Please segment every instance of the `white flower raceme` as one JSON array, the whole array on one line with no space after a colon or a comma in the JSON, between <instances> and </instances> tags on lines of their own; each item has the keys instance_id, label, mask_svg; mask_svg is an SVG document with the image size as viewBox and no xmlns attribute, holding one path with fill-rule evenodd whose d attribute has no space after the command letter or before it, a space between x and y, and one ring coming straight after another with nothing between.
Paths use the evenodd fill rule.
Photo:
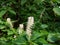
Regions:
<instances>
[{"instance_id":1,"label":"white flower raceme","mask_svg":"<svg viewBox=\"0 0 60 45\"><path fill-rule=\"evenodd\" d=\"M13 28L13 26L10 18L7 18L7 22L10 26L10 28Z\"/></svg>"},{"instance_id":2,"label":"white flower raceme","mask_svg":"<svg viewBox=\"0 0 60 45\"><path fill-rule=\"evenodd\" d=\"M19 24L18 33L21 34L23 32L24 26L23 24Z\"/></svg>"},{"instance_id":3,"label":"white flower raceme","mask_svg":"<svg viewBox=\"0 0 60 45\"><path fill-rule=\"evenodd\" d=\"M31 35L32 29L31 29L34 23L34 17L28 17L27 27L26 28L26 32L29 38L31 37Z\"/></svg>"},{"instance_id":4,"label":"white flower raceme","mask_svg":"<svg viewBox=\"0 0 60 45\"><path fill-rule=\"evenodd\" d=\"M7 22L9 25L12 30L13 28L13 26L10 18L7 18ZM16 35L14 35L14 38L16 38Z\"/></svg>"}]
</instances>

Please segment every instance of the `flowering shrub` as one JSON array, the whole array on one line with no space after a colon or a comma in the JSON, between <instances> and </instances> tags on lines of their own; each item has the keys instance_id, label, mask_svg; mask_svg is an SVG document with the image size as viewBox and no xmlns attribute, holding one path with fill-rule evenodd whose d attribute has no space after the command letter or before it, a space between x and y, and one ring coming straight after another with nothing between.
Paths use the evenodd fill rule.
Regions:
<instances>
[{"instance_id":1,"label":"flowering shrub","mask_svg":"<svg viewBox=\"0 0 60 45\"><path fill-rule=\"evenodd\" d=\"M0 45L60 45L60 0L0 0ZM28 25L28 17L33 17L34 19L32 24L32 18L29 23ZM21 25L19 24L22 24L22 28L20 27ZM23 26L24 24L24 28L23 30ZM30 33L31 35L29 38ZM30 25L31 23L31 27ZM29 34L26 34L27 33Z\"/></svg>"}]
</instances>

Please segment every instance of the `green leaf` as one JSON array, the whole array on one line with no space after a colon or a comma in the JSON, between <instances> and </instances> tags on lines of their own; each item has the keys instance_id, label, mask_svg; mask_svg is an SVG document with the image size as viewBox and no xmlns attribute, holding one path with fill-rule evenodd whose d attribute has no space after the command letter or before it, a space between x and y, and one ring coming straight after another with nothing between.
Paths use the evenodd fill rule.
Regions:
<instances>
[{"instance_id":1,"label":"green leaf","mask_svg":"<svg viewBox=\"0 0 60 45\"><path fill-rule=\"evenodd\" d=\"M54 44L42 44L45 45L56 45Z\"/></svg>"},{"instance_id":2,"label":"green leaf","mask_svg":"<svg viewBox=\"0 0 60 45\"><path fill-rule=\"evenodd\" d=\"M38 38L39 36L40 38L40 33L35 31L34 31L32 35L31 40L34 40Z\"/></svg>"},{"instance_id":3,"label":"green leaf","mask_svg":"<svg viewBox=\"0 0 60 45\"><path fill-rule=\"evenodd\" d=\"M59 3L60 3L60 0L55 0Z\"/></svg>"},{"instance_id":4,"label":"green leaf","mask_svg":"<svg viewBox=\"0 0 60 45\"><path fill-rule=\"evenodd\" d=\"M54 43L57 39L56 34L52 33L51 32L48 36L47 40L50 42Z\"/></svg>"},{"instance_id":5,"label":"green leaf","mask_svg":"<svg viewBox=\"0 0 60 45\"><path fill-rule=\"evenodd\" d=\"M21 0L21 5L25 5L23 4L28 0Z\"/></svg>"},{"instance_id":6,"label":"green leaf","mask_svg":"<svg viewBox=\"0 0 60 45\"><path fill-rule=\"evenodd\" d=\"M45 30L40 30L40 35L43 36L47 36L48 34L49 33Z\"/></svg>"},{"instance_id":7,"label":"green leaf","mask_svg":"<svg viewBox=\"0 0 60 45\"><path fill-rule=\"evenodd\" d=\"M60 0L51 0L54 2L60 3Z\"/></svg>"},{"instance_id":8,"label":"green leaf","mask_svg":"<svg viewBox=\"0 0 60 45\"><path fill-rule=\"evenodd\" d=\"M10 35L15 34L10 30L8 30L8 35Z\"/></svg>"},{"instance_id":9,"label":"green leaf","mask_svg":"<svg viewBox=\"0 0 60 45\"><path fill-rule=\"evenodd\" d=\"M9 12L15 15L16 15L16 12L15 11L10 9L9 11L8 9Z\"/></svg>"},{"instance_id":10,"label":"green leaf","mask_svg":"<svg viewBox=\"0 0 60 45\"><path fill-rule=\"evenodd\" d=\"M44 38L40 38L34 41L37 42L44 44L47 44L48 43Z\"/></svg>"},{"instance_id":11,"label":"green leaf","mask_svg":"<svg viewBox=\"0 0 60 45\"><path fill-rule=\"evenodd\" d=\"M46 44L48 43L45 39L41 38L39 39L41 43Z\"/></svg>"},{"instance_id":12,"label":"green leaf","mask_svg":"<svg viewBox=\"0 0 60 45\"><path fill-rule=\"evenodd\" d=\"M41 28L43 28L43 29L48 27L48 25L46 24L41 24Z\"/></svg>"},{"instance_id":13,"label":"green leaf","mask_svg":"<svg viewBox=\"0 0 60 45\"><path fill-rule=\"evenodd\" d=\"M39 45L36 43L32 42L32 45Z\"/></svg>"},{"instance_id":14,"label":"green leaf","mask_svg":"<svg viewBox=\"0 0 60 45\"><path fill-rule=\"evenodd\" d=\"M45 0L34 0L35 3L39 4Z\"/></svg>"},{"instance_id":15,"label":"green leaf","mask_svg":"<svg viewBox=\"0 0 60 45\"><path fill-rule=\"evenodd\" d=\"M25 45L26 43L26 38L25 40L24 35L22 36L21 37L20 34L14 42L15 44L20 45Z\"/></svg>"},{"instance_id":16,"label":"green leaf","mask_svg":"<svg viewBox=\"0 0 60 45\"><path fill-rule=\"evenodd\" d=\"M0 17L2 17L7 11L8 10L4 10L0 11Z\"/></svg>"},{"instance_id":17,"label":"green leaf","mask_svg":"<svg viewBox=\"0 0 60 45\"><path fill-rule=\"evenodd\" d=\"M56 7L57 8L53 8L54 13L58 16L60 16L60 8Z\"/></svg>"},{"instance_id":18,"label":"green leaf","mask_svg":"<svg viewBox=\"0 0 60 45\"><path fill-rule=\"evenodd\" d=\"M7 26L2 25L0 25L0 29L3 29Z\"/></svg>"}]
</instances>

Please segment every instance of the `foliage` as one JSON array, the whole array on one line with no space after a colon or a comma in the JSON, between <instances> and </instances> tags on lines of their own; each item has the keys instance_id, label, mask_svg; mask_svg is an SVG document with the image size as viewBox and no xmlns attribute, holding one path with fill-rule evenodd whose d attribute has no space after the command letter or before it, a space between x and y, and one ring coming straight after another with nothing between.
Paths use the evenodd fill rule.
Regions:
<instances>
[{"instance_id":1,"label":"foliage","mask_svg":"<svg viewBox=\"0 0 60 45\"><path fill-rule=\"evenodd\" d=\"M60 0L0 0L0 45L60 45ZM25 25L24 28L26 28L26 27L27 20L29 16L33 16L35 20L32 30L32 35L30 40L28 40L28 38L26 34L26 30L25 32L26 29L20 34L18 34L18 27L20 23L21 25L21 23ZM7 18L11 18L12 20L12 21L14 28L10 28L10 27L6 20Z\"/></svg>"}]
</instances>

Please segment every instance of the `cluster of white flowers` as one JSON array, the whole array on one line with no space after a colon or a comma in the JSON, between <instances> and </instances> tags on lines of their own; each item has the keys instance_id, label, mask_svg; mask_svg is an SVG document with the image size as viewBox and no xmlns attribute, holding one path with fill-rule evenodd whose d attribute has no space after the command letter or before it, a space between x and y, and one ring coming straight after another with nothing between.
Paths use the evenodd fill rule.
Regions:
<instances>
[{"instance_id":1,"label":"cluster of white flowers","mask_svg":"<svg viewBox=\"0 0 60 45\"><path fill-rule=\"evenodd\" d=\"M9 24L10 28L13 28L13 26L10 18L7 18L7 23ZM14 38L16 38L16 35L14 35Z\"/></svg>"},{"instance_id":2,"label":"cluster of white flowers","mask_svg":"<svg viewBox=\"0 0 60 45\"><path fill-rule=\"evenodd\" d=\"M24 26L23 24L19 24L18 33L21 34L23 32Z\"/></svg>"},{"instance_id":3,"label":"cluster of white flowers","mask_svg":"<svg viewBox=\"0 0 60 45\"><path fill-rule=\"evenodd\" d=\"M34 17L28 17L28 20L26 29L26 33L29 38L31 37L31 35L32 29L31 29L34 23ZM18 34L21 34L23 32L24 26L23 24L19 24L18 30ZM13 28L13 26L10 18L7 18L7 21L10 26L10 28ZM14 35L14 38L16 38L16 35Z\"/></svg>"},{"instance_id":4,"label":"cluster of white flowers","mask_svg":"<svg viewBox=\"0 0 60 45\"><path fill-rule=\"evenodd\" d=\"M30 39L31 35L32 29L31 29L34 23L34 17L28 17L28 20L26 29L26 33Z\"/></svg>"},{"instance_id":5,"label":"cluster of white flowers","mask_svg":"<svg viewBox=\"0 0 60 45\"><path fill-rule=\"evenodd\" d=\"M10 18L7 18L7 22L10 26L10 28L13 28L13 26Z\"/></svg>"}]
</instances>

